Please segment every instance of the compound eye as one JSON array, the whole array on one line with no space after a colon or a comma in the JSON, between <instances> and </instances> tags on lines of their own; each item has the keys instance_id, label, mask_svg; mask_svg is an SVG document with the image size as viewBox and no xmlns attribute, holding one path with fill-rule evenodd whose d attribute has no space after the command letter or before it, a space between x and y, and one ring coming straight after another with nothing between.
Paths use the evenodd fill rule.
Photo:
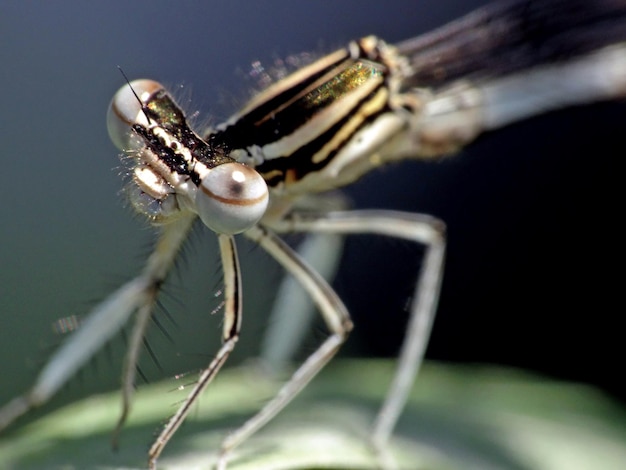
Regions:
<instances>
[{"instance_id":1,"label":"compound eye","mask_svg":"<svg viewBox=\"0 0 626 470\"><path fill-rule=\"evenodd\" d=\"M237 162L223 164L211 169L204 177L196 194L196 207L199 215L204 224L215 232L223 234L236 234L244 231L255 225L265 213L269 198L267 185L261 175L253 169Z\"/></svg>"},{"instance_id":2,"label":"compound eye","mask_svg":"<svg viewBox=\"0 0 626 470\"><path fill-rule=\"evenodd\" d=\"M155 81L146 79L139 79L131 82L120 88L114 96L108 109L107 116L107 127L109 135L114 144L121 150L137 150L143 146L143 142L138 138L132 130L132 126L136 124L147 126L148 122L142 110L142 106L146 105L155 94L164 88L161 84Z\"/></svg>"}]
</instances>

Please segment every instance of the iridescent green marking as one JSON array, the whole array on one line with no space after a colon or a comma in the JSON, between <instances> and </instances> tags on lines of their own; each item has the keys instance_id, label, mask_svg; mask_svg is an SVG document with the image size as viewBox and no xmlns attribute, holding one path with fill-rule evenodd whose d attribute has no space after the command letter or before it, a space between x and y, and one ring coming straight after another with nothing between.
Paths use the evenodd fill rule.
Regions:
<instances>
[{"instance_id":1,"label":"iridescent green marking","mask_svg":"<svg viewBox=\"0 0 626 470\"><path fill-rule=\"evenodd\" d=\"M359 60L351 65L324 84L316 88L303 97L303 102L306 108L316 108L320 109L325 108L328 104L340 99L352 91L359 88L372 79L382 79L383 71L383 67L379 64L363 60Z\"/></svg>"}]
</instances>

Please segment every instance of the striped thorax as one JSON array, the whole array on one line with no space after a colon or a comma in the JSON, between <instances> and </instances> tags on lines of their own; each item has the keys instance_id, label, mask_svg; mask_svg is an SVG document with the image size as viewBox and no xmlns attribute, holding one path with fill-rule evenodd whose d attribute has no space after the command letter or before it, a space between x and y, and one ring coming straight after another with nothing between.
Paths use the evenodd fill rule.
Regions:
<instances>
[{"instance_id":1,"label":"striped thorax","mask_svg":"<svg viewBox=\"0 0 626 470\"><path fill-rule=\"evenodd\" d=\"M394 99L400 89L402 70L407 65L395 53L394 49L372 36L351 43L348 47L328 55L269 87L209 137L217 146L230 149L231 156L256 168L274 191L281 194L294 195L323 191L345 185L382 163L386 148L407 123Z\"/></svg>"}]
</instances>

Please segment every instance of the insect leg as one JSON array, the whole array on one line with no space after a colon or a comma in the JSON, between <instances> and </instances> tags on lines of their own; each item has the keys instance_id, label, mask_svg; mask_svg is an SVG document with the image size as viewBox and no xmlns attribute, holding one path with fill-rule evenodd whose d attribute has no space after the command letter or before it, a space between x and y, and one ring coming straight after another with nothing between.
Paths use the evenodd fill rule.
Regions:
<instances>
[{"instance_id":1,"label":"insect leg","mask_svg":"<svg viewBox=\"0 0 626 470\"><path fill-rule=\"evenodd\" d=\"M411 307L409 324L400 355L397 371L374 425L372 439L377 448L382 448L388 440L401 413L423 360L436 310L443 270L445 248L444 223L428 215L408 213L386 210L365 210L363 211L333 212L320 215L296 213L275 224L274 229L280 232L322 232L348 234L379 234L404 239L426 245L426 251L415 290L414 299Z\"/></svg>"},{"instance_id":2,"label":"insect leg","mask_svg":"<svg viewBox=\"0 0 626 470\"><path fill-rule=\"evenodd\" d=\"M222 443L219 462L217 469L221 470L225 469L230 452L268 422L288 404L328 362L336 353L352 328L352 324L348 313L343 303L324 279L298 256L298 254L276 235L264 228L257 226L246 232L246 236L255 241L261 246L280 264L292 275L296 278L311 297L319 309L331 333L318 349L297 369L290 379L280 390L275 397L266 404L259 412L227 437Z\"/></svg>"},{"instance_id":3,"label":"insect leg","mask_svg":"<svg viewBox=\"0 0 626 470\"><path fill-rule=\"evenodd\" d=\"M148 465L150 469L155 469L157 460L164 448L190 411L191 407L206 388L221 368L234 348L239 336L242 318L241 313L242 302L241 279L239 264L234 238L228 235L219 235L218 237L223 268L224 277L225 295L223 337L223 344L207 368L202 371L196 384L176 413L172 416L155 441L149 451Z\"/></svg>"}]
</instances>

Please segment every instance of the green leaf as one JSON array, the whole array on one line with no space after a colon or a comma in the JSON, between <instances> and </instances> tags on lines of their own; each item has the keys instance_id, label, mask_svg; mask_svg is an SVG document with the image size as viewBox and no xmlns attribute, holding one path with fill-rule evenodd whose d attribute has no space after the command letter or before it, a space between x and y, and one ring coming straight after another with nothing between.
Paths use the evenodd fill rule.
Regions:
<instances>
[{"instance_id":1,"label":"green leaf","mask_svg":"<svg viewBox=\"0 0 626 470\"><path fill-rule=\"evenodd\" d=\"M426 364L389 449L400 469L607 470L626 468L626 411L592 387L563 383L510 370L491 367L461 367ZM229 470L346 469L376 469L378 462L368 443L368 431L394 370L392 361L339 361L323 373L277 418L233 453ZM155 432L188 390L174 391L182 385L174 380L140 388L128 423L122 432L120 449L115 453L110 446L110 433L119 414L119 393L94 396L59 410L3 436L0 442L0 469L137 469L146 467L146 454ZM227 432L241 424L277 390L279 383L262 374L258 368L244 367L222 372L166 448L159 462L159 469L211 469L220 442Z\"/></svg>"}]
</instances>

